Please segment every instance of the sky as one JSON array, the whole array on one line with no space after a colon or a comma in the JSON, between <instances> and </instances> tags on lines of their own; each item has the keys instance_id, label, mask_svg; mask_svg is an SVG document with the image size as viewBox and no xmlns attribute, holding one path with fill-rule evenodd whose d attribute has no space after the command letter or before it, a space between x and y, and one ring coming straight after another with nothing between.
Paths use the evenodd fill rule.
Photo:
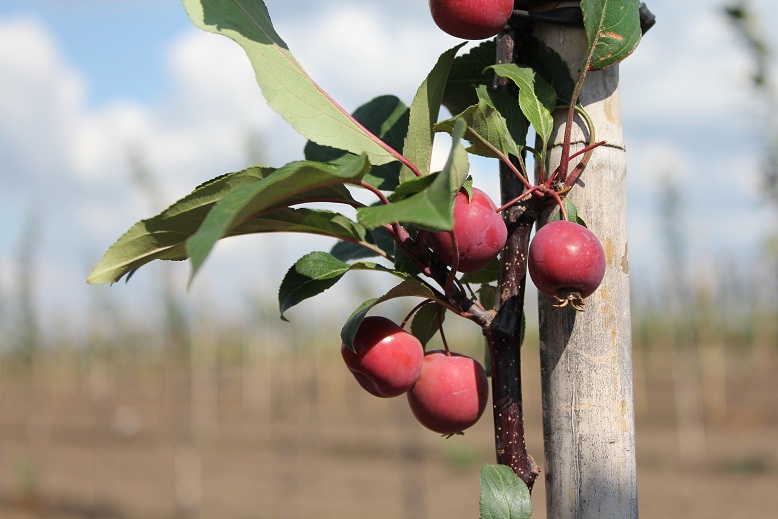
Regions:
<instances>
[{"instance_id":1,"label":"sky","mask_svg":"<svg viewBox=\"0 0 778 519\"><path fill-rule=\"evenodd\" d=\"M244 312L263 293L273 300L282 275L306 250L330 248L331 241L307 236L249 236L221 242L191 288L187 290L188 264L152 265L142 268L127 285L89 286L84 280L105 249L137 220L155 214L205 180L252 165L257 158L274 167L302 157L303 139L265 105L243 51L228 39L195 29L180 3L155 0L0 1L0 281L0 312L12 316L24 276L18 260L26 255L37 309L43 322L70 321L109 307L140 317L160 313L161 284L210 312ZM774 215L759 193L762 113L750 87L748 54L720 12L724 0L651 0L648 4L658 20L633 55L620 65L622 115L627 148L629 247L634 294L645 293L662 273L667 259L658 210L663 186L672 185L681 192L682 210L677 224L682 231L690 271L708 277L722 261L743 262L761 255L767 235L775 231ZM417 0L357 1L266 0L277 30L312 77L349 110L378 95L393 93L409 104L417 87L441 53L460 41L439 31L430 18L426 2ZM778 3L762 0L753 2L765 19L778 19ZM475 164L477 178L492 179L493 161ZM351 300L335 306L345 316L362 301ZM145 185L133 173L146 171ZM496 184L485 186L496 195Z\"/></svg>"}]
</instances>

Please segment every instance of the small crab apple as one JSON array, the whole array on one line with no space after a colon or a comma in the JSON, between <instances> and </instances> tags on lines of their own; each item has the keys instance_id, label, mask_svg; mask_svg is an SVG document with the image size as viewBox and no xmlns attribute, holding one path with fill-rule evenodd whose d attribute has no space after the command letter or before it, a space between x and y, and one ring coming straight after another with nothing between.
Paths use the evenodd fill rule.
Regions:
<instances>
[{"instance_id":1,"label":"small crab apple","mask_svg":"<svg viewBox=\"0 0 778 519\"><path fill-rule=\"evenodd\" d=\"M440 29L453 36L464 39L473 40L479 40L489 38L500 32L506 25L511 15L515 0L429 0L429 5L433 20Z\"/></svg>"},{"instance_id":2,"label":"small crab apple","mask_svg":"<svg viewBox=\"0 0 778 519\"><path fill-rule=\"evenodd\" d=\"M426 353L420 378L407 394L408 401L413 415L422 425L431 430L446 435L457 434L475 424L484 412L488 397L488 380L484 369L479 362L467 356L438 350L434 350Z\"/></svg>"},{"instance_id":3,"label":"small crab apple","mask_svg":"<svg viewBox=\"0 0 778 519\"><path fill-rule=\"evenodd\" d=\"M500 253L507 239L507 228L493 201L480 189L472 188L472 200L464 190L457 193L454 204L453 215L454 224L452 232L456 238L459 259L457 269L462 272L471 272L479 270L487 265ZM424 237L440 260L449 266L453 265L453 244L450 232L430 233Z\"/></svg>"},{"instance_id":4,"label":"small crab apple","mask_svg":"<svg viewBox=\"0 0 778 519\"><path fill-rule=\"evenodd\" d=\"M347 366L361 386L370 393L376 396L386 398L398 396L408 391L417 381L421 373L424 354L423 346L417 338L389 319L381 316L369 316L364 318L357 330L353 343L354 352L343 342L341 349L343 358Z\"/></svg>"},{"instance_id":5,"label":"small crab apple","mask_svg":"<svg viewBox=\"0 0 778 519\"><path fill-rule=\"evenodd\" d=\"M563 306L568 303L578 310L583 309L583 299L592 294L599 286L604 276L606 265L604 250L600 242L594 234L584 226L564 220L556 220L546 224L538 230L529 247L528 262L528 270L532 280L540 292L556 298Z\"/></svg>"}]
</instances>

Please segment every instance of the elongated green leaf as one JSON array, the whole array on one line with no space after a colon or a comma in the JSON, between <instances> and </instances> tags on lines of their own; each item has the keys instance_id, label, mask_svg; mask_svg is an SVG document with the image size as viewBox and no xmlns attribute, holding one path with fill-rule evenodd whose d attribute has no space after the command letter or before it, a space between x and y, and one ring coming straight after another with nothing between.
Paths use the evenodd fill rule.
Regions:
<instances>
[{"instance_id":1,"label":"elongated green leaf","mask_svg":"<svg viewBox=\"0 0 778 519\"><path fill-rule=\"evenodd\" d=\"M383 255L390 257L393 255L395 242L387 230L380 226L379 228L368 230L365 237L368 244L346 241L341 241L335 244L330 251L333 256L342 261L349 261L373 257Z\"/></svg>"},{"instance_id":2,"label":"elongated green leaf","mask_svg":"<svg viewBox=\"0 0 778 519\"><path fill-rule=\"evenodd\" d=\"M368 130L380 138L394 149L401 149L408 130L409 109L401 100L394 96L384 95L375 98L354 110L353 117ZM362 180L382 190L394 190L399 182L400 162L394 162L374 167ZM306 160L310 160L331 163L337 163L349 155L349 151L324 146L308 140L304 150Z\"/></svg>"},{"instance_id":3,"label":"elongated green leaf","mask_svg":"<svg viewBox=\"0 0 778 519\"><path fill-rule=\"evenodd\" d=\"M446 313L445 308L434 302L430 302L426 304L415 313L411 322L411 332L424 346L440 331L440 326L444 321Z\"/></svg>"},{"instance_id":4,"label":"elongated green leaf","mask_svg":"<svg viewBox=\"0 0 778 519\"><path fill-rule=\"evenodd\" d=\"M183 0L187 13L196 26L206 31L226 36L239 44L247 54L255 73L256 79L269 106L277 112L296 130L305 137L320 144L346 150L356 154L366 154L371 163L378 165L396 160L398 154L357 122L316 83L312 80L292 54L287 45L274 29L267 9L263 0Z\"/></svg>"},{"instance_id":5,"label":"elongated green leaf","mask_svg":"<svg viewBox=\"0 0 778 519\"><path fill-rule=\"evenodd\" d=\"M575 87L575 81L571 75L567 64L561 56L544 42L532 35L523 40L519 50L521 56L518 62L531 67L552 86L562 104L568 106Z\"/></svg>"},{"instance_id":6,"label":"elongated green leaf","mask_svg":"<svg viewBox=\"0 0 778 519\"><path fill-rule=\"evenodd\" d=\"M515 474L511 468L505 465L484 465L480 472L480 507L481 519L528 519L531 514L531 502L529 490L524 482Z\"/></svg>"},{"instance_id":7,"label":"elongated green leaf","mask_svg":"<svg viewBox=\"0 0 778 519\"><path fill-rule=\"evenodd\" d=\"M472 284L484 284L494 282L498 280L500 272L499 260L496 257L494 260L478 271L467 273L461 278L462 282Z\"/></svg>"},{"instance_id":8,"label":"elongated green leaf","mask_svg":"<svg viewBox=\"0 0 778 519\"><path fill-rule=\"evenodd\" d=\"M476 89L476 94L479 100L487 103L498 111L504 120L510 137L520 152L526 143L529 127L529 122L526 117L522 112L514 97L497 90L484 86L478 86Z\"/></svg>"},{"instance_id":9,"label":"elongated green leaf","mask_svg":"<svg viewBox=\"0 0 778 519\"><path fill-rule=\"evenodd\" d=\"M396 202L374 207L360 208L357 213L358 221L368 229L396 222L403 222L416 225L421 228L433 231L443 231L453 229L453 207L455 195L465 182L469 169L467 153L460 141L466 129L465 121L459 120L455 129L452 149L445 167L426 188L413 195Z\"/></svg>"},{"instance_id":10,"label":"elongated green leaf","mask_svg":"<svg viewBox=\"0 0 778 519\"><path fill-rule=\"evenodd\" d=\"M441 122L435 125L434 130L451 133L457 120L462 119L467 123L467 130L463 137L473 145L466 150L471 153L486 157L499 158L494 149L506 156L510 155L518 156L525 140L516 143L506 120L491 100L489 91L484 87L480 87L478 103L469 107L461 113L450 119ZM520 112L518 105L514 100L511 104L515 107L515 112ZM526 124L523 137L526 138ZM523 120L520 113L518 113L518 117ZM495 97L500 93L494 92ZM516 113L510 115L516 117ZM517 133L521 132L520 128Z\"/></svg>"},{"instance_id":11,"label":"elongated green leaf","mask_svg":"<svg viewBox=\"0 0 778 519\"><path fill-rule=\"evenodd\" d=\"M351 264L346 263L325 252L312 252L299 259L289 270L282 281L279 290L279 307L282 319L286 320L284 313L289 309L303 301L319 294L336 284L346 273L352 270L368 270L379 271L393 274L405 280L407 276L376 263L362 262Z\"/></svg>"},{"instance_id":12,"label":"elongated green leaf","mask_svg":"<svg viewBox=\"0 0 778 519\"><path fill-rule=\"evenodd\" d=\"M640 24L639 5L639 0L582 0L581 4L589 49L594 47L589 69L598 70L619 62L632 53L639 43L642 35Z\"/></svg>"},{"instance_id":13,"label":"elongated green leaf","mask_svg":"<svg viewBox=\"0 0 778 519\"><path fill-rule=\"evenodd\" d=\"M367 230L361 225L351 220L342 214L333 211L305 208L291 208L286 207L252 218L237 226L231 231L230 235L276 232L292 232L314 234L331 237L341 240L346 240L363 248L371 249L374 255L379 255L381 251L367 236Z\"/></svg>"},{"instance_id":14,"label":"elongated green leaf","mask_svg":"<svg viewBox=\"0 0 778 519\"><path fill-rule=\"evenodd\" d=\"M410 108L410 117L408 130L403 149L403 155L418 168L419 172L423 175L429 174L434 134L433 126L437 121L450 69L458 50L462 47L463 43L448 50L441 55L436 64L417 90ZM416 176L404 165L400 173L401 182Z\"/></svg>"},{"instance_id":15,"label":"elongated green leaf","mask_svg":"<svg viewBox=\"0 0 778 519\"><path fill-rule=\"evenodd\" d=\"M341 338L343 343L353 350L353 339L360 324L369 311L376 305L394 298L405 297L419 297L427 299L432 299L436 296L428 286L413 278L408 278L379 298L374 298L364 302L353 312L344 325L341 331Z\"/></svg>"},{"instance_id":16,"label":"elongated green leaf","mask_svg":"<svg viewBox=\"0 0 778 519\"><path fill-rule=\"evenodd\" d=\"M512 64L500 64L490 67L498 76L510 79L519 87L519 105L522 111L544 143L549 141L553 128L553 118L551 113L556 107L557 96L552 87L531 68L511 63Z\"/></svg>"},{"instance_id":17,"label":"elongated green leaf","mask_svg":"<svg viewBox=\"0 0 778 519\"><path fill-rule=\"evenodd\" d=\"M359 178L368 171L369 165L364 156L353 156L350 160L339 165L333 165L307 161L292 162L280 168L260 182L239 187L230 191L211 209L199 229L186 241L186 250L192 262L192 278L196 274L217 241L226 236L236 227L242 224L250 218L261 214L266 211L289 205L289 200L307 191L334 185L339 185Z\"/></svg>"},{"instance_id":18,"label":"elongated green leaf","mask_svg":"<svg viewBox=\"0 0 778 519\"><path fill-rule=\"evenodd\" d=\"M243 185L256 183L272 173L275 169L256 167L221 176L199 186L190 194L175 203L156 216L136 223L107 250L87 278L89 284L114 283L127 274L156 259L171 260L183 260L187 258L184 246L186 239L196 231L214 204L228 192Z\"/></svg>"},{"instance_id":19,"label":"elongated green leaf","mask_svg":"<svg viewBox=\"0 0 778 519\"><path fill-rule=\"evenodd\" d=\"M482 42L465 53L456 57L450 70L442 103L448 109L451 114L459 114L469 106L477 103L478 99L473 88L480 85L487 86L491 85L493 81L492 75L484 72L487 67L494 64L496 53L496 44L494 38Z\"/></svg>"}]
</instances>

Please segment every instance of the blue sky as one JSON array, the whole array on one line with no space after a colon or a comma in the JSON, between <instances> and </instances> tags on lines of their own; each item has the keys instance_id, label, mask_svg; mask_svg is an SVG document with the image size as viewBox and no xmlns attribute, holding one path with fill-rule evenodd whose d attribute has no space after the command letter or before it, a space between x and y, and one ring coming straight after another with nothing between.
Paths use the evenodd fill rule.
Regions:
<instances>
[{"instance_id":1,"label":"blue sky","mask_svg":"<svg viewBox=\"0 0 778 519\"><path fill-rule=\"evenodd\" d=\"M225 241L188 293L186 289L187 264L146 267L127 285L89 287L83 279L106 247L138 219L154 214L204 180L251 164L251 149L260 149L269 166L300 158L303 140L264 105L245 57L233 42L194 29L179 2L151 0L7 1L0 1L0 212L0 297L13 296L18 287L18 257L24 226L32 214L40 229L33 268L41 314L49 318L63 311L81 315L102 300L141 316L159 300L158 277L164 272L181 296L230 311L263 289L273 297L280 278L299 253L313 245L326 250L330 242L304 237L251 237ZM684 220L679 223L688 238L689 263L697 274L713 271L717 259L758 257L766 235L775 229L769 209L758 195L760 110L749 95L746 54L720 14L721 1L649 1L659 23L621 67L621 92L629 174L630 260L637 290L660 273L664 256L656 218L658 186L670 174L684 192ZM349 109L377 95L394 92L407 102L439 54L458 42L435 28L423 0L398 0L391 2L267 0L276 28L312 76ZM135 153L154 175L156 198L149 200L132 180L128 157ZM764 0L755 3L766 19L778 19L778 5ZM479 174L487 176L488 162Z\"/></svg>"}]
</instances>

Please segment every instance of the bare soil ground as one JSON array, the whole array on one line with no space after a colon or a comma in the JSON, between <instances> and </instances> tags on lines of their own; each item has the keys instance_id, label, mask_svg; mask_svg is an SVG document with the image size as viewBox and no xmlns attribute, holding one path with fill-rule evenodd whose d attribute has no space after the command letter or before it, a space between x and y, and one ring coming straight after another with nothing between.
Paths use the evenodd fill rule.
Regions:
<instances>
[{"instance_id":1,"label":"bare soil ground","mask_svg":"<svg viewBox=\"0 0 778 519\"><path fill-rule=\"evenodd\" d=\"M251 364L184 368L165 366L139 368L105 361L78 366L43 365L30 376L5 367L0 385L0 518L263 519L331 518L474 519L478 517L478 472L482 464L494 461L490 412L466 435L445 440L415 424L403 399L378 400L359 390L337 360L315 356ZM687 387L663 359L646 363L636 354L636 395L640 514L643 519L733 517L755 519L778 518L778 382L773 363L728 364L721 381L703 374ZM542 439L537 358L530 353L525 361L525 391L529 449L542 467ZM534 518L545 518L544 487L541 477L533 493ZM687 417L675 409L692 409Z\"/></svg>"}]
</instances>

